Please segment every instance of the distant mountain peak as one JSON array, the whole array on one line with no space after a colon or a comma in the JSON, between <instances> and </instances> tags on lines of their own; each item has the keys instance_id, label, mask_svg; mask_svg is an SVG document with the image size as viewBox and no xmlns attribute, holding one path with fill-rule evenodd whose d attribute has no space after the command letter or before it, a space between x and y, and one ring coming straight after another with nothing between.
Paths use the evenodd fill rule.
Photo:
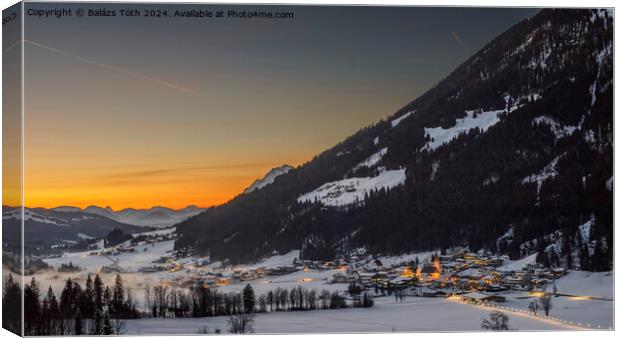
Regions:
<instances>
[{"instance_id":1,"label":"distant mountain peak","mask_svg":"<svg viewBox=\"0 0 620 338\"><path fill-rule=\"evenodd\" d=\"M76 207L64 206L51 209L62 212L81 212L98 215L120 222L132 225L142 226L165 227L173 225L204 211L204 210L193 205L177 210L162 206L158 206L147 209L126 208L121 210L115 211L110 206L102 207L92 205L82 209Z\"/></svg>"},{"instance_id":2,"label":"distant mountain peak","mask_svg":"<svg viewBox=\"0 0 620 338\"><path fill-rule=\"evenodd\" d=\"M279 167L273 168L261 179L257 179L248 188L244 190L244 193L247 194L252 192L256 190L259 190L270 184L274 182L277 177L287 173L295 167L285 164Z\"/></svg>"}]
</instances>

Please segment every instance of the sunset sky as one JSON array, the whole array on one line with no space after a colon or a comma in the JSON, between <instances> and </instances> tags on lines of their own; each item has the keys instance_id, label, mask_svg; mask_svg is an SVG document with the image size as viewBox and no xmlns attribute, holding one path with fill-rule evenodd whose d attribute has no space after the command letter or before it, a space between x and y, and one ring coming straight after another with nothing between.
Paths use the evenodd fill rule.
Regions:
<instances>
[{"instance_id":1,"label":"sunset sky","mask_svg":"<svg viewBox=\"0 0 620 338\"><path fill-rule=\"evenodd\" d=\"M208 206L226 202L273 167L284 164L299 165L361 128L388 116L424 92L499 33L536 11L531 9L491 9L328 7L278 7L261 7L261 11L292 11L296 18L288 20L173 18L45 18L27 17L25 37L25 206L55 207L61 205L84 207L90 205L143 208L159 205L180 208L189 205ZM58 5L29 3L30 8L92 8L97 6L81 4ZM203 9L207 6L179 5L163 9ZM128 7L104 4L108 10ZM212 11L231 7L208 6ZM248 10L256 7L240 6L236 10Z\"/></svg>"}]
</instances>

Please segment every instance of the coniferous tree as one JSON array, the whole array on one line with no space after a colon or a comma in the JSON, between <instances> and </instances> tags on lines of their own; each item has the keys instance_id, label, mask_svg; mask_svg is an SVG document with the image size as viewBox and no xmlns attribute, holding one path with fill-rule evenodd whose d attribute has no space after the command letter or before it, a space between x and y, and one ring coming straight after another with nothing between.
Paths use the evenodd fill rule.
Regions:
<instances>
[{"instance_id":1,"label":"coniferous tree","mask_svg":"<svg viewBox=\"0 0 620 338\"><path fill-rule=\"evenodd\" d=\"M50 335L50 319L49 302L47 297L44 297L44 298L41 304L41 314L40 321L39 334L44 335Z\"/></svg>"},{"instance_id":2,"label":"coniferous tree","mask_svg":"<svg viewBox=\"0 0 620 338\"><path fill-rule=\"evenodd\" d=\"M580 248L580 257L579 255L580 263L580 270L589 270L591 269L590 260L589 250L586 244L582 244Z\"/></svg>"},{"instance_id":3,"label":"coniferous tree","mask_svg":"<svg viewBox=\"0 0 620 338\"><path fill-rule=\"evenodd\" d=\"M572 258L573 249L571 244L573 240L572 236L567 236L567 238L564 238L562 244L562 254L564 257L565 261L565 265L567 269L572 269L573 267L573 256Z\"/></svg>"},{"instance_id":4,"label":"coniferous tree","mask_svg":"<svg viewBox=\"0 0 620 338\"><path fill-rule=\"evenodd\" d=\"M104 288L103 283L98 273L95 275L94 284L93 282L94 301L95 309L100 312L103 312L103 298Z\"/></svg>"},{"instance_id":5,"label":"coniferous tree","mask_svg":"<svg viewBox=\"0 0 620 338\"><path fill-rule=\"evenodd\" d=\"M248 283L245 288L243 290L243 301L244 311L247 313L253 312L255 307L256 301L256 299L253 288Z\"/></svg>"},{"instance_id":6,"label":"coniferous tree","mask_svg":"<svg viewBox=\"0 0 620 338\"><path fill-rule=\"evenodd\" d=\"M108 313L109 316L109 311L111 310L112 306L112 295L110 291L109 287L106 286L103 293L103 303L104 311Z\"/></svg>"},{"instance_id":7,"label":"coniferous tree","mask_svg":"<svg viewBox=\"0 0 620 338\"><path fill-rule=\"evenodd\" d=\"M50 285L46 297L48 304L49 317L48 315L49 325L49 334L57 335L61 334L59 331L59 322L60 318L59 305L58 301Z\"/></svg>"},{"instance_id":8,"label":"coniferous tree","mask_svg":"<svg viewBox=\"0 0 620 338\"><path fill-rule=\"evenodd\" d=\"M70 278L68 278L63 289L61 293L59 307L60 314L60 318L65 319L73 317L73 287L74 285Z\"/></svg>"},{"instance_id":9,"label":"coniferous tree","mask_svg":"<svg viewBox=\"0 0 620 338\"><path fill-rule=\"evenodd\" d=\"M40 297L39 288L36 281L34 277L33 277L30 283L24 287L24 319L25 323L24 330L26 335L35 335L39 333L39 331L41 316Z\"/></svg>"},{"instance_id":10,"label":"coniferous tree","mask_svg":"<svg viewBox=\"0 0 620 338\"><path fill-rule=\"evenodd\" d=\"M111 316L114 318L123 318L126 316L125 305L125 292L123 286L122 280L119 273L115 276L115 281L112 296Z\"/></svg>"},{"instance_id":11,"label":"coniferous tree","mask_svg":"<svg viewBox=\"0 0 620 338\"><path fill-rule=\"evenodd\" d=\"M91 335L101 335L102 333L102 319L101 312L97 310L96 309L95 313L92 326Z\"/></svg>"},{"instance_id":12,"label":"coniferous tree","mask_svg":"<svg viewBox=\"0 0 620 338\"><path fill-rule=\"evenodd\" d=\"M22 312L22 291L20 286L14 281L12 274L9 274L3 285L2 315L3 319L2 323L4 328L13 333L18 335L22 335L22 320L21 316Z\"/></svg>"},{"instance_id":13,"label":"coniferous tree","mask_svg":"<svg viewBox=\"0 0 620 338\"><path fill-rule=\"evenodd\" d=\"M91 279L91 274L88 274L83 295L81 302L82 306L81 310L84 317L91 319L94 317L95 309L95 292L92 277Z\"/></svg>"},{"instance_id":14,"label":"coniferous tree","mask_svg":"<svg viewBox=\"0 0 620 338\"><path fill-rule=\"evenodd\" d=\"M77 311L76 315L74 319L74 335L82 335L83 333L83 323L81 313L79 309L77 309Z\"/></svg>"},{"instance_id":15,"label":"coniferous tree","mask_svg":"<svg viewBox=\"0 0 620 338\"><path fill-rule=\"evenodd\" d=\"M114 334L114 332L110 317L109 313L107 311L104 313L103 322L103 326L102 331L103 335L110 335Z\"/></svg>"}]
</instances>

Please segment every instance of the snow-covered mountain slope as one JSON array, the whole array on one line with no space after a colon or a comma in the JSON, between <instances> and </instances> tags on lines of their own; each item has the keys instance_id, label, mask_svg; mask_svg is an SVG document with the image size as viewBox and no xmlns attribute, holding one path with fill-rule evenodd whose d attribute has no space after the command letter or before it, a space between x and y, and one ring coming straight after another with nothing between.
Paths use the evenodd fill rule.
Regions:
<instances>
[{"instance_id":1,"label":"snow-covered mountain slope","mask_svg":"<svg viewBox=\"0 0 620 338\"><path fill-rule=\"evenodd\" d=\"M51 209L37 208L24 208L23 212L24 228L24 237L26 246L42 245L47 246L56 244L71 243L86 239L103 237L116 228L129 233L144 231L144 227L140 227L116 221L103 216L77 211L59 211ZM21 241L21 208L3 206L2 217L3 239L9 243L15 243Z\"/></svg>"},{"instance_id":2,"label":"snow-covered mountain slope","mask_svg":"<svg viewBox=\"0 0 620 338\"><path fill-rule=\"evenodd\" d=\"M346 178L338 181L330 182L324 184L318 188L301 196L297 200L300 202L319 202L324 205L329 206L339 207L361 202L364 200L366 195L371 192L384 189L388 190L396 186L404 184L405 180L405 169L398 169L396 170L382 170L379 175L372 177L362 177Z\"/></svg>"},{"instance_id":3,"label":"snow-covered mountain slope","mask_svg":"<svg viewBox=\"0 0 620 338\"><path fill-rule=\"evenodd\" d=\"M433 250L458 245L500 252L517 261L536 252L549 254L549 261L568 265L573 258L591 261L590 269L609 269L611 253L609 246L613 230L613 155L613 12L606 10L574 9L545 9L500 34L425 93L385 119L363 129L260 189L240 196L177 225L177 248L190 247L215 259L248 260L276 251L281 253L300 248L302 258L331 258L349 248L365 247L371 253L396 255L405 252ZM570 238L593 214L595 221L590 230L590 246L576 257L569 258L581 244L569 239L563 242L565 247L551 255L547 235L561 232ZM536 248L523 248L522 243L543 243ZM545 255L537 254L537 259L544 260ZM501 237L510 231L510 238Z\"/></svg>"},{"instance_id":4,"label":"snow-covered mountain slope","mask_svg":"<svg viewBox=\"0 0 620 338\"><path fill-rule=\"evenodd\" d=\"M290 170L295 169L291 166L286 164L272 169L261 179L256 179L248 188L244 190L244 193L247 194L252 192L256 190L259 190L270 184L272 184L275 180L278 177L289 172Z\"/></svg>"},{"instance_id":5,"label":"snow-covered mountain slope","mask_svg":"<svg viewBox=\"0 0 620 338\"><path fill-rule=\"evenodd\" d=\"M476 128L482 132L484 132L500 121L500 114L507 114L517 109L519 105L513 104L511 107L508 102L510 98L506 98L507 104L506 108L504 109L489 111L485 111L481 109L477 110L465 110L466 116L462 118L457 118L454 126L445 129L441 127L429 128L424 128L425 136L431 139L427 142L422 149L431 151L434 150L440 146L448 143L460 135L468 132L471 130Z\"/></svg>"},{"instance_id":6,"label":"snow-covered mountain slope","mask_svg":"<svg viewBox=\"0 0 620 338\"><path fill-rule=\"evenodd\" d=\"M63 212L74 212L78 211L90 214L99 215L119 222L138 226L161 227L168 227L200 213L205 210L192 205L179 210L163 207L155 207L148 209L137 209L129 208L116 211L109 207L104 208L96 206L90 206L84 209L74 207L62 206L52 210Z\"/></svg>"}]
</instances>

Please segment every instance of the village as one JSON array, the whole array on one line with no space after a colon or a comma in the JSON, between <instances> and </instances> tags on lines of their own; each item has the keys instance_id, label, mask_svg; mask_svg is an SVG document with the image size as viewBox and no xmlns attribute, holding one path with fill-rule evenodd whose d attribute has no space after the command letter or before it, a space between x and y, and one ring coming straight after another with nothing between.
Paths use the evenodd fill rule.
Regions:
<instances>
[{"instance_id":1,"label":"village","mask_svg":"<svg viewBox=\"0 0 620 338\"><path fill-rule=\"evenodd\" d=\"M498 293L502 291L515 290L534 293L543 291L557 279L566 274L563 268L549 269L535 263L528 264L517 270L501 270L505 258L460 250L452 254L433 254L429 262L410 261L388 266L382 262L381 258L370 258L354 255L332 261L318 261L294 260L293 266L282 266L270 268L260 267L248 270L232 269L233 273L227 276L224 268L218 268L196 276L192 281L184 279L183 286L193 283L199 283L210 286L220 286L237 283L244 283L257 280L267 280L271 277L295 273L299 271L310 272L337 271L324 280L326 284L340 284L355 285L375 296L390 295L397 292L399 296L446 297L458 295L464 300L476 302L502 302L506 299ZM302 278L301 282L308 282ZM173 267L178 269L178 264Z\"/></svg>"},{"instance_id":2,"label":"village","mask_svg":"<svg viewBox=\"0 0 620 338\"><path fill-rule=\"evenodd\" d=\"M367 296L374 300L374 311L394 311L399 304L412 311L417 303L428 307L443 307L454 312L462 304L478 311L490 311L496 309L515 315L514 320L541 321L539 325L559 326L572 329L576 327L607 328L611 326L611 318L602 315L614 304L610 284L612 276L607 273L596 273L558 268L546 268L536 262L536 254L516 260L483 251L475 252L462 248L406 254L397 256L373 255L362 249L352 250L333 260L304 260L301 250L273 254L254 263L234 264L174 250L175 230L169 229L134 234L132 238L115 245L98 242L87 251L65 253L60 256L51 256L43 259L51 268L48 273L39 274L40 283L51 285L55 292L61 292L67 278L83 282L88 274L97 273L107 283L111 283L117 274L121 274L138 303L143 304L147 287L163 286L174 292L203 288L227 294L238 294L249 284L258 298L279 290L291 290L299 287L319 293L326 292L339 295L351 307ZM553 308L549 316L539 308L533 312L530 307L551 296ZM399 327L406 324L398 322Z\"/></svg>"},{"instance_id":3,"label":"village","mask_svg":"<svg viewBox=\"0 0 620 338\"><path fill-rule=\"evenodd\" d=\"M195 286L210 287L223 287L229 285L253 283L270 284L274 278L301 272L320 274L320 280L310 277L301 277L298 282L321 282L326 285L342 284L358 286L361 290L373 296L392 295L395 291L400 296L439 297L459 296L464 300L475 302L504 302L502 291L542 292L556 280L567 273L564 268L546 268L534 261L516 266L507 265L509 257L492 255L482 251L476 253L460 248L440 253L427 253L395 261L369 255L362 249L357 249L336 260L323 261L300 260L298 251L282 261L262 262L247 266L232 265L220 262L211 262L208 258L184 257L173 250L167 250L147 264L136 267L133 271L124 267L127 255L138 253L145 254L151 250L153 254L162 253L156 249L163 243L169 243L175 239L175 232L171 229L135 235L133 239L112 247L90 251L88 255L107 258L109 264L101 264L97 271L105 273L132 272L147 274L160 274L162 283L183 288Z\"/></svg>"}]
</instances>

